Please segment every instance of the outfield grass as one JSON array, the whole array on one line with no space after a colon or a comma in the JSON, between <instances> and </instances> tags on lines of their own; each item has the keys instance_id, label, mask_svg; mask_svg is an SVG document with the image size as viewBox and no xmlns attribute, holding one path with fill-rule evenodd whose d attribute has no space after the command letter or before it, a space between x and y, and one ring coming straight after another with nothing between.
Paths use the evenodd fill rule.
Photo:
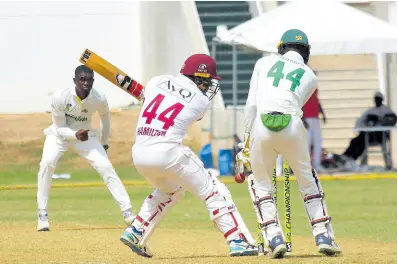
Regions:
<instances>
[{"instance_id":1,"label":"outfield grass","mask_svg":"<svg viewBox=\"0 0 398 264\"><path fill-rule=\"evenodd\" d=\"M40 140L26 142L9 144L5 145L0 144L0 186L4 185L37 184L37 175L39 168L39 163L41 158L43 141ZM102 180L98 173L93 169L85 159L81 157L71 149L64 154L59 161L55 170L56 174L70 173L73 178L69 180L59 179L54 179L53 183L88 182L86 181L94 182ZM114 165L119 176L123 180L143 180L143 177L139 175L132 165L131 156L131 148L130 144L124 143L116 143L114 142L109 154L110 158Z\"/></svg>"},{"instance_id":2,"label":"outfield grass","mask_svg":"<svg viewBox=\"0 0 398 264\"><path fill-rule=\"evenodd\" d=\"M50 234L36 233L36 214L35 189L0 191L0 218L6 238L0 243L3 253L0 257L0 263L21 263L12 261L12 252L21 245L20 232L38 239L48 236L60 243L65 239L65 246L56 245L43 241L44 245L36 245L32 251L45 245L47 251L55 250L53 258L47 256L28 263L88 263L84 261L76 262L67 259L69 255L73 260L74 250L72 240L76 240L77 235L81 241L79 243L89 243L94 237L80 237L82 232L90 234L88 230L100 237L109 232L109 240L114 241L117 253L120 249L127 257L129 253L122 245L118 246L118 237L124 228L122 218L118 207L104 186L92 188L58 188L52 190L49 205L52 227ZM340 181L327 181L323 182L329 208L338 241L343 249L348 252L336 262L336 258L322 259L322 263L392 263L396 260L396 179L379 179L377 180ZM205 206L200 200L188 193L162 223L151 241L160 258L165 257L164 245L175 246L177 250L186 251L183 240L193 243L192 238L187 238L185 232L193 232L199 241L210 235L212 241L205 242L216 244L222 257L226 256L227 248L222 243L222 235L216 230L210 221ZM295 184L292 183L292 213L293 253L299 256L307 251L315 253L307 218ZM250 201L246 184L228 184L235 202L251 231L255 235L256 219ZM138 186L136 187L127 187L135 209L139 210L142 201L153 189L149 186ZM371 251L373 256L368 262L364 260L357 262L353 260L361 254L351 250ZM168 235L179 237L180 241L173 245L155 239L166 239ZM307 263L319 263L316 254L306 255L301 259ZM93 180L85 173L75 172L77 179ZM91 263L95 263L91 253L87 251L87 255L80 259L89 259ZM197 263L197 258L187 256L186 263ZM210 263L234 263L225 258L220 262L216 256L216 261ZM126 263L110 260L98 263ZM295 263L304 263L297 259L290 259ZM203 252L203 260L208 252ZM105 247L109 242L103 241ZM282 182L278 187L282 190ZM179 259L177 255L173 260ZM15 229L21 231L15 233ZM359 248L355 248L357 242Z\"/></svg>"},{"instance_id":3,"label":"outfield grass","mask_svg":"<svg viewBox=\"0 0 398 264\"><path fill-rule=\"evenodd\" d=\"M329 210L333 218L333 224L338 237L359 237L381 242L389 242L396 241L396 179L379 179L377 180L340 181L326 181L322 183L326 193ZM51 190L49 209L54 220L75 223L83 223L99 225L115 225L123 223L118 208L105 186L96 188L68 188ZM36 203L35 199L36 189L0 191L0 221L25 224L31 221L35 222L35 213ZM163 224L167 228L212 229L204 204L198 199L188 193ZM310 229L302 201L295 185L292 189L292 209L293 235L305 236L310 234ZM248 224L254 228L256 219L250 201L246 184L228 184L235 202ZM143 200L153 189L149 186L127 187L134 209L138 210ZM278 187L282 190L282 182ZM281 205L278 210L282 211Z\"/></svg>"},{"instance_id":4,"label":"outfield grass","mask_svg":"<svg viewBox=\"0 0 398 264\"><path fill-rule=\"evenodd\" d=\"M120 211L105 186L92 188L58 188L51 190L49 209L52 222L52 231L48 234L35 232L36 214L35 189L0 191L0 222L4 228L3 233L4 239L0 241L1 254L0 263L125 263L132 257L132 263L147 263L146 261L134 256L119 243L118 237L124 228ZM322 258L322 263L395 263L396 256L396 179L379 179L374 180L340 181L327 181L323 182L329 208L338 241L346 253L338 260L334 258ZM222 235L216 230L210 221L205 206L200 200L188 193L162 223L150 243L160 259L159 263L205 263L207 257L210 263L233 263L227 256L227 249L223 243ZM293 257L285 263L319 263L312 240L309 226L300 196L294 182L292 187ZM255 235L256 219L250 201L246 184L228 184L236 204L251 231ZM27 238L42 241L38 244L30 245L26 251L37 257L24 262L14 259L15 251L24 245L20 238L21 231ZM149 186L126 187L135 209L139 210L142 201L153 189ZM185 239L187 244L205 240L210 248L202 251L184 249ZM101 248L108 247L112 252L101 250L93 255L91 247L96 247L91 240L100 237L106 240L101 243ZM72 181L92 181L93 177L84 171L80 172L76 171ZM122 254L123 261L112 259L109 254ZM254 258L249 263L261 263L265 260ZM43 255L37 254L38 249L49 253ZM82 244L81 250L76 249L76 243ZM371 252L372 257L364 255L364 252ZM173 242L165 242L171 235ZM185 232L196 235L195 239ZM176 247L171 253L169 247ZM107 241L113 241L111 247ZM278 187L282 190L282 182ZM102 180L97 175L96 180ZM1 183L5 184L2 176Z\"/></svg>"},{"instance_id":5,"label":"outfield grass","mask_svg":"<svg viewBox=\"0 0 398 264\"><path fill-rule=\"evenodd\" d=\"M42 141L35 142L14 144L12 148L6 148L0 144L0 150L8 150L0 154L0 186L31 185L30 189L0 190L0 222L3 228L0 243L0 263L143 263L263 263L269 260L260 257L237 259L230 259L221 233L216 230L210 220L203 202L188 193L160 225L149 244L156 255L150 262L134 255L117 240L124 228L122 216L118 207L105 186L89 188L52 188L49 205L52 231L48 233L36 232L36 188L38 164L40 159ZM316 252L310 228L296 184L292 181L292 230L293 256L281 262L291 263L396 263L397 215L396 207L397 193L396 179L374 179L376 180L328 181L322 182L338 242L344 251L343 256L336 258L319 257ZM55 173L69 173L73 176L71 180L54 179L52 183L69 183L102 182L101 177L82 159L73 152L68 152L61 160ZM256 236L256 220L247 189L247 184L235 184L227 184L237 206L252 233ZM111 158L117 156L114 162L118 174L123 181L144 180L132 166L128 150L130 146L124 146L123 151L116 148L110 154ZM138 211L143 200L153 189L149 186L127 186L134 209ZM278 186L279 190L283 190L281 181Z\"/></svg>"}]
</instances>

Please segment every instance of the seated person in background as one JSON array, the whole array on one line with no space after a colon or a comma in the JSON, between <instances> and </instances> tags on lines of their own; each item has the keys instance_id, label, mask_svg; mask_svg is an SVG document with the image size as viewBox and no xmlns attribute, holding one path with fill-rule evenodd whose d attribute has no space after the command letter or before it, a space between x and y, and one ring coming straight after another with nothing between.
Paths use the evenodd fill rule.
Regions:
<instances>
[{"instance_id":1,"label":"seated person in background","mask_svg":"<svg viewBox=\"0 0 398 264\"><path fill-rule=\"evenodd\" d=\"M374 97L375 107L369 109L360 116L356 123L357 128L361 127L384 126L393 126L396 124L397 118L396 114L388 107L382 103L384 98L382 92L376 92ZM361 156L365 148L365 132L360 132L356 138L352 139L349 146L343 154L343 158L347 161L353 163L359 157ZM382 132L369 132L369 142L381 144L382 142ZM387 132L387 138L389 138L389 132Z\"/></svg>"}]
</instances>

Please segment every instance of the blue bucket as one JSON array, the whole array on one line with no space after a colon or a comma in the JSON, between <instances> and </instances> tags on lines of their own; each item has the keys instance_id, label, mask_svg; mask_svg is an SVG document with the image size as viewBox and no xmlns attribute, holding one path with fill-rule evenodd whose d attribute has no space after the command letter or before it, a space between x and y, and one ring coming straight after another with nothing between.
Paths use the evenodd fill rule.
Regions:
<instances>
[{"instance_id":1,"label":"blue bucket","mask_svg":"<svg viewBox=\"0 0 398 264\"><path fill-rule=\"evenodd\" d=\"M199 155L201 160L204 164L204 167L207 168L214 168L212 153L212 151L211 144L205 144L200 151L200 153Z\"/></svg>"},{"instance_id":2,"label":"blue bucket","mask_svg":"<svg viewBox=\"0 0 398 264\"><path fill-rule=\"evenodd\" d=\"M233 175L232 166L232 149L220 149L218 159L218 165L221 177L222 176L229 175Z\"/></svg>"}]
</instances>

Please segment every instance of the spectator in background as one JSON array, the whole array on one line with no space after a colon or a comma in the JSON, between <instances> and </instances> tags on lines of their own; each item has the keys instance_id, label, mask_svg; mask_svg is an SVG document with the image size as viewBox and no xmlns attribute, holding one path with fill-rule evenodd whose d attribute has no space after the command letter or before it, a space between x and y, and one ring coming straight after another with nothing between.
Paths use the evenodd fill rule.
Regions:
<instances>
[{"instance_id":1,"label":"spectator in background","mask_svg":"<svg viewBox=\"0 0 398 264\"><path fill-rule=\"evenodd\" d=\"M307 138L309 150L312 155L312 160L313 166L316 171L320 172L325 171L321 165L322 151L322 146L321 123L319 117L319 113L321 113L323 118L323 122L326 123L326 117L318 98L318 87L303 107L303 122L307 130ZM317 72L313 72L317 75ZM311 149L313 150L311 153Z\"/></svg>"},{"instance_id":2,"label":"spectator in background","mask_svg":"<svg viewBox=\"0 0 398 264\"><path fill-rule=\"evenodd\" d=\"M390 108L383 104L384 97L381 92L376 92L374 96L375 107L369 109L360 116L356 123L356 127L388 126L394 126L397 120L397 116ZM358 136L352 139L349 146L343 154L343 157L346 161L347 167L356 167L354 163L363 153L365 149L365 132L360 132ZM369 132L369 142L372 144L382 144L382 132ZM389 137L389 131L388 133L387 140Z\"/></svg>"}]
</instances>

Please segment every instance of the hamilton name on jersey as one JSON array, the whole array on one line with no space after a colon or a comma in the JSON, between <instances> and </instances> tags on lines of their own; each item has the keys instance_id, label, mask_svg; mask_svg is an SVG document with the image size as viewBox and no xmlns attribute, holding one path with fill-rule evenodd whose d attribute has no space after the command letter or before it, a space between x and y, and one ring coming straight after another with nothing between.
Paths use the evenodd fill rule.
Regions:
<instances>
[{"instance_id":1,"label":"hamilton name on jersey","mask_svg":"<svg viewBox=\"0 0 398 264\"><path fill-rule=\"evenodd\" d=\"M154 137L161 136L165 136L167 131L154 129L149 127L139 127L137 130L137 135L151 136Z\"/></svg>"}]
</instances>

